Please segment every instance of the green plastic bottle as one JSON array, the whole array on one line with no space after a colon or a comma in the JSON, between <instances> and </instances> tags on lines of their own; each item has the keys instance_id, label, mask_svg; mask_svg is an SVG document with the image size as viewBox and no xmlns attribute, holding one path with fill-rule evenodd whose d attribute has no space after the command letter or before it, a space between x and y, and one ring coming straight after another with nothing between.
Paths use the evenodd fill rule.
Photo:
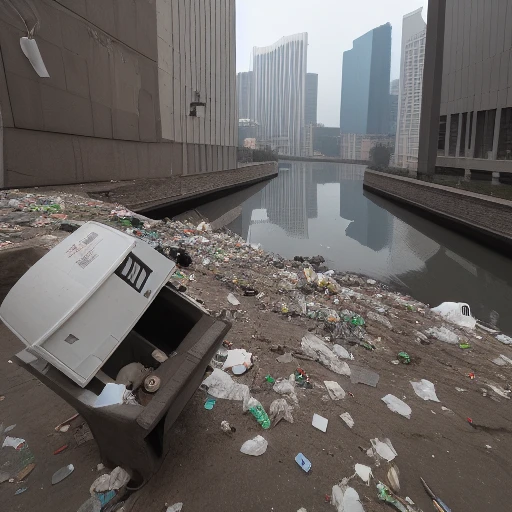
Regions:
<instances>
[{"instance_id":1,"label":"green plastic bottle","mask_svg":"<svg viewBox=\"0 0 512 512\"><path fill-rule=\"evenodd\" d=\"M258 402L258 404L250 408L249 410L251 413L256 419L261 426L266 430L270 428L271 423L269 418L263 407Z\"/></svg>"}]
</instances>

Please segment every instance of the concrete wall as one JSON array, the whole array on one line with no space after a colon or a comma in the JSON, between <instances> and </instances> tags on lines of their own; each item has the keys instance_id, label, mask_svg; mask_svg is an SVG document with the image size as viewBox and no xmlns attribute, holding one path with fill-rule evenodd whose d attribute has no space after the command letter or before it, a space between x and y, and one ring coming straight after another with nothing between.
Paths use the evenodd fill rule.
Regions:
<instances>
[{"instance_id":1,"label":"concrete wall","mask_svg":"<svg viewBox=\"0 0 512 512\"><path fill-rule=\"evenodd\" d=\"M510 249L512 245L512 202L500 199L482 195L408 178L367 170L364 179L364 187L373 192L418 208L432 215L445 225L447 219L464 231L488 242L494 243L502 247L506 246Z\"/></svg>"},{"instance_id":2,"label":"concrete wall","mask_svg":"<svg viewBox=\"0 0 512 512\"><path fill-rule=\"evenodd\" d=\"M22 53L19 40L27 31L20 18L7 2L0 5L0 105L4 128L4 186L37 185L145 177L161 177L175 174L204 172L236 167L235 10L235 0L28 0L11 0L30 29L37 23L35 38L50 77L40 78ZM190 104L194 101L206 102L204 117L190 117Z\"/></svg>"},{"instance_id":3,"label":"concrete wall","mask_svg":"<svg viewBox=\"0 0 512 512\"><path fill-rule=\"evenodd\" d=\"M437 165L444 167L459 167L466 169L512 172L512 160L497 161L497 150L502 108L512 107L512 33L510 29L512 25L512 0L446 0L446 8L441 103L441 115L447 115L447 143L444 151L439 156ZM488 159L474 158L477 112L496 109L495 140ZM450 129L450 122L458 122L457 155L449 155L448 140ZM466 131L466 138L461 131L461 114L474 112L471 134L472 141L469 137L469 127ZM464 151L463 158L459 155L461 144Z\"/></svg>"}]
</instances>

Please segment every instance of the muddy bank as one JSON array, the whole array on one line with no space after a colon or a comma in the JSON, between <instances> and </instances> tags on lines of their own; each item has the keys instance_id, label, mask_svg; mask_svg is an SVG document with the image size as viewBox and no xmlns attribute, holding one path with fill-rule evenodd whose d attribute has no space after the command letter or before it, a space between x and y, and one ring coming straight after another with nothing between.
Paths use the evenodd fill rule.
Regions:
<instances>
[{"instance_id":1,"label":"muddy bank","mask_svg":"<svg viewBox=\"0 0 512 512\"><path fill-rule=\"evenodd\" d=\"M5 262L25 247L51 248L81 221L96 220L141 237L165 254L176 255L175 247L190 255L193 264L180 270L171 281L214 314L227 318L234 324L226 340L253 353L253 368L234 380L248 386L251 394L269 412L270 404L280 397L266 377L287 378L300 367L310 378L311 389L295 386L296 401L285 397L292 407L293 423L282 421L270 430L263 430L251 414L244 414L240 402L217 399L212 411L204 408L206 392L198 390L173 428L174 444L158 474L126 502L124 510L163 511L165 503L184 502L183 511L294 511L304 507L308 512L337 510L328 502L334 485L354 474L355 463L371 466L374 478L368 487L357 477L350 480L366 512L391 509L377 499L376 481L385 482L390 463L367 456L371 438L389 438L398 456L392 461L400 469L400 497L410 497L425 512L433 507L420 482L422 476L453 510L506 511L510 508L511 411L508 389L512 366L492 363L501 354L512 358L510 349L484 330L458 328L431 312L429 307L361 276L328 272L321 262L291 261L268 254L226 231L210 232L208 226L168 221L150 221L114 205L70 195L30 197L13 191L0 197L0 259ZM17 426L10 434L25 438L36 457L36 467L23 484L28 490L15 497L16 483L0 483L0 498L9 510L76 510L88 497L99 460L93 439L78 447L71 431L56 439L53 426L70 416L70 408L8 360L22 345L2 327L1 338L0 423ZM340 360L356 374L360 368L379 374L377 387L354 382L353 377L334 372L324 357L319 363L301 343L307 332L318 337L331 352L337 344L354 357ZM239 453L243 443L259 434L268 441L267 451L258 458ZM414 391L409 381L432 381L440 402L424 401ZM411 407L410 420L390 410L381 399L390 393ZM49 485L53 471L68 463L76 465L75 473L56 486ZM323 381L336 381L346 393L345 398L333 402ZM300 451L313 463L309 474L301 470L294 460ZM325 434L311 426L314 413L329 420ZM62 442L70 444L59 461L52 451ZM355 422L351 430L339 416L347 411ZM221 421L228 421L237 431L229 434L221 430ZM396 363L400 351L409 354L410 364ZM291 362L281 363L276 360L283 353L291 353ZM235 307L227 298L231 292L239 302ZM440 341L448 332L453 344Z\"/></svg>"}]
</instances>

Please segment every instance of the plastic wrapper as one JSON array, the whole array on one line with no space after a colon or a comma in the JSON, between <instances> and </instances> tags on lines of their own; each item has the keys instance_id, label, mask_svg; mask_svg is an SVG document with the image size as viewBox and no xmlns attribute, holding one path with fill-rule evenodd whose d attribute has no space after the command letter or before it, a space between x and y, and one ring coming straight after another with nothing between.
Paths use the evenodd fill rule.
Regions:
<instances>
[{"instance_id":1,"label":"plastic wrapper","mask_svg":"<svg viewBox=\"0 0 512 512\"><path fill-rule=\"evenodd\" d=\"M409 419L412 413L411 409L406 403L399 399L393 395L389 394L382 398L382 399L386 404L390 410L399 414Z\"/></svg>"},{"instance_id":2,"label":"plastic wrapper","mask_svg":"<svg viewBox=\"0 0 512 512\"><path fill-rule=\"evenodd\" d=\"M270 418L273 426L275 426L283 419L289 423L293 423L292 408L285 399L277 399L272 402L270 406Z\"/></svg>"},{"instance_id":3,"label":"plastic wrapper","mask_svg":"<svg viewBox=\"0 0 512 512\"><path fill-rule=\"evenodd\" d=\"M245 442L240 449L241 453L248 455L255 456L259 456L263 455L266 451L268 446L268 442L261 436L258 435L254 438Z\"/></svg>"}]
</instances>

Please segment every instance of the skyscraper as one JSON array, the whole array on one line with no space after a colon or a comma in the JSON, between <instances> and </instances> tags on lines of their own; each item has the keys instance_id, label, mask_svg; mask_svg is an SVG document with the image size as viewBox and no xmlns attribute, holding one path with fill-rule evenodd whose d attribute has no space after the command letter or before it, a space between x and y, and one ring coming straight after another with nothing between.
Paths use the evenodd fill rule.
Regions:
<instances>
[{"instance_id":1,"label":"skyscraper","mask_svg":"<svg viewBox=\"0 0 512 512\"><path fill-rule=\"evenodd\" d=\"M305 125L317 125L317 112L318 90L318 74L314 73L307 73L306 76L305 108Z\"/></svg>"},{"instance_id":2,"label":"skyscraper","mask_svg":"<svg viewBox=\"0 0 512 512\"><path fill-rule=\"evenodd\" d=\"M253 104L254 96L254 80L252 70L247 72L239 72L237 75L237 80L238 112L238 118L246 120L254 120L254 108Z\"/></svg>"},{"instance_id":3,"label":"skyscraper","mask_svg":"<svg viewBox=\"0 0 512 512\"><path fill-rule=\"evenodd\" d=\"M399 105L395 149L395 166L416 170L418 163L419 135L422 95L423 73L425 54L426 32L426 24L422 17L422 8L421 8L403 17L400 84Z\"/></svg>"},{"instance_id":4,"label":"skyscraper","mask_svg":"<svg viewBox=\"0 0 512 512\"><path fill-rule=\"evenodd\" d=\"M390 134L396 134L398 114L398 106L399 90L400 86L399 83L399 79L396 79L391 82L390 87L390 101L389 105L390 111Z\"/></svg>"},{"instance_id":5,"label":"skyscraper","mask_svg":"<svg viewBox=\"0 0 512 512\"><path fill-rule=\"evenodd\" d=\"M391 53L391 25L388 23L372 30L354 41L352 49L344 52L343 63L340 126L342 133L365 134L389 134L389 96Z\"/></svg>"},{"instance_id":6,"label":"skyscraper","mask_svg":"<svg viewBox=\"0 0 512 512\"><path fill-rule=\"evenodd\" d=\"M302 150L303 138L306 81L308 33L301 33L282 38L271 46L259 48L255 47L253 51L253 56L255 121L259 122L260 130L260 144L270 146L281 154L290 155L300 155Z\"/></svg>"}]
</instances>

